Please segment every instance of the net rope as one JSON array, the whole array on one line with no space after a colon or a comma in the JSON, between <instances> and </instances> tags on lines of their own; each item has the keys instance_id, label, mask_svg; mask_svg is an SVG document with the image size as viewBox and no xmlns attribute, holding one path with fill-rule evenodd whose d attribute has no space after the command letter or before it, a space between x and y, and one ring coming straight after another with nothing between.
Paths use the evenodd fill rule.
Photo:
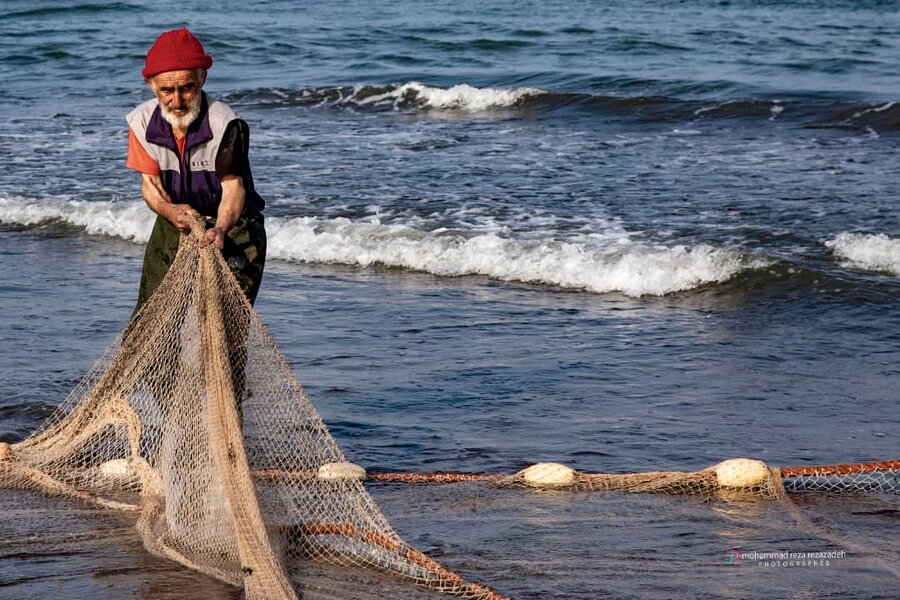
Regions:
<instances>
[{"instance_id":1,"label":"net rope","mask_svg":"<svg viewBox=\"0 0 900 600\"><path fill-rule=\"evenodd\" d=\"M429 484L446 484L473 481L482 481L505 487L545 487L584 491L611 491L637 493L657 493L675 495L720 495L732 491L740 491L762 498L778 498L784 493L790 494L808 492L845 493L874 492L900 495L900 460L873 462L793 467L765 467L767 476L749 484L735 485L722 484L719 480L720 463L703 470L691 472L679 471L609 474L572 471L569 479L563 481L531 479L526 470L511 474L447 472L417 473L371 471L364 474L365 481L387 483ZM292 475L260 472L253 476L267 478Z\"/></svg>"},{"instance_id":2,"label":"net rope","mask_svg":"<svg viewBox=\"0 0 900 600\"><path fill-rule=\"evenodd\" d=\"M803 491L900 493L900 461L805 467L772 467L750 459L729 460L699 471L610 474L580 472L555 463L540 463L513 474L367 472L347 461L214 246L198 247L205 230L198 220L190 235L183 235L177 256L157 291L60 406L31 436L12 446L0 443L0 486L68 497L104 508L137 514L137 529L148 551L244 589L248 600L298 598L298 586L288 575L291 560L312 560L382 571L423 587L474 600L501 600L505 596L481 584L469 582L400 539L365 489L364 482L420 483L425 484L482 481L502 487L744 497L776 500Z\"/></svg>"}]
</instances>

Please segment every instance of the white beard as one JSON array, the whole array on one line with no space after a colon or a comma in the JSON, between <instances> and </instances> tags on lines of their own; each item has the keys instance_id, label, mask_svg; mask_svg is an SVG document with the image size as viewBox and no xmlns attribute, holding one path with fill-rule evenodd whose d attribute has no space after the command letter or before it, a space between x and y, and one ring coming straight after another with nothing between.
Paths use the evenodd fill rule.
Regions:
<instances>
[{"instance_id":1,"label":"white beard","mask_svg":"<svg viewBox=\"0 0 900 600\"><path fill-rule=\"evenodd\" d=\"M185 130L196 120L199 115L201 104L201 97L198 93L188 105L188 112L180 116L171 111L165 106L160 103L161 113L163 117L174 129Z\"/></svg>"}]
</instances>

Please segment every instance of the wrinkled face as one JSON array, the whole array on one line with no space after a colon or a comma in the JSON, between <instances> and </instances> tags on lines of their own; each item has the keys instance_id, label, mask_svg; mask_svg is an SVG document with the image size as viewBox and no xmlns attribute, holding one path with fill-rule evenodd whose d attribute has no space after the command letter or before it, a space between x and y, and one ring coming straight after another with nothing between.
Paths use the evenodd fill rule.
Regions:
<instances>
[{"instance_id":1,"label":"wrinkled face","mask_svg":"<svg viewBox=\"0 0 900 600\"><path fill-rule=\"evenodd\" d=\"M202 69L172 71L161 73L147 80L147 84L156 95L164 118L175 129L186 130L199 114L200 110L201 96L200 92L205 81L206 71Z\"/></svg>"}]
</instances>

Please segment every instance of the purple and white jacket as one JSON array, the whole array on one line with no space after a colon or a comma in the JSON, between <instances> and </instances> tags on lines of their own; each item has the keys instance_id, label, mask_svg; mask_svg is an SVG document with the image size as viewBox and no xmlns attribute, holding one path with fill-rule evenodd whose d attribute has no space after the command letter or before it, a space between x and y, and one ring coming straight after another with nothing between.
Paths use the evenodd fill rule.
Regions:
<instances>
[{"instance_id":1,"label":"purple and white jacket","mask_svg":"<svg viewBox=\"0 0 900 600\"><path fill-rule=\"evenodd\" d=\"M200 114L188 129L185 151L185 159L182 164L171 126L163 117L157 99L152 99L142 104L127 115L126 119L141 145L160 166L160 177L164 188L174 203L187 203L204 216L216 216L222 193L220 178L232 174L242 177L245 193L244 216L257 216L264 208L264 201L255 190L247 156L248 151L249 127L226 104L209 98L202 93Z\"/></svg>"}]
</instances>

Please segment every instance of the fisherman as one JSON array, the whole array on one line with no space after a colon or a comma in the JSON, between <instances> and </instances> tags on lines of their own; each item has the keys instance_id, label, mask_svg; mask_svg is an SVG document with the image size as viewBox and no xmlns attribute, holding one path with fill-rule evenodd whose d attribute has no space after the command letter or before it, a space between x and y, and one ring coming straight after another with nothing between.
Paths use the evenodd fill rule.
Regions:
<instances>
[{"instance_id":1,"label":"fisherman","mask_svg":"<svg viewBox=\"0 0 900 600\"><path fill-rule=\"evenodd\" d=\"M148 207L158 215L145 251L136 314L163 279L177 252L180 232L189 232L191 217L202 217L208 229L200 245L216 244L251 303L257 296L264 269L266 242L263 215L264 201L255 190L248 157L249 127L228 106L209 97L202 89L213 60L196 37L188 29L177 29L161 34L147 54L142 76L155 97L128 113L129 141L126 166L141 173L141 193Z\"/></svg>"}]
</instances>

